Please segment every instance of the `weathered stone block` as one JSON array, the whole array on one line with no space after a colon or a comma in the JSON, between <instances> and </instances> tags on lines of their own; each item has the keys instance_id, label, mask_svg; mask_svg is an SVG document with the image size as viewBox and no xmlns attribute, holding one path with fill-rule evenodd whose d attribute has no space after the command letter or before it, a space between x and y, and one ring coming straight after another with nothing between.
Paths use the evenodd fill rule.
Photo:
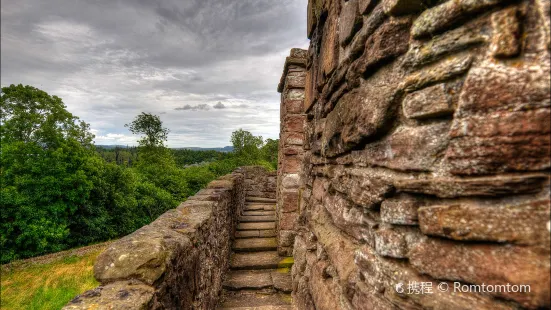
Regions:
<instances>
[{"instance_id":1,"label":"weathered stone block","mask_svg":"<svg viewBox=\"0 0 551 310\"><path fill-rule=\"evenodd\" d=\"M305 74L295 75L288 74L286 78L286 82L285 85L286 89L293 89L295 88L299 89L303 89L305 85Z\"/></svg>"},{"instance_id":2,"label":"weathered stone block","mask_svg":"<svg viewBox=\"0 0 551 310\"><path fill-rule=\"evenodd\" d=\"M381 221L389 224L408 225L418 225L418 209L426 204L425 199L403 193L402 193L394 197L386 199L382 203L380 209L381 217Z\"/></svg>"},{"instance_id":3,"label":"weathered stone block","mask_svg":"<svg viewBox=\"0 0 551 310\"><path fill-rule=\"evenodd\" d=\"M518 205L501 205L491 206L469 205L451 205L423 207L419 209L419 222L422 232L429 235L440 236L456 240L465 240L507 242L520 244L549 246L550 236L548 227L550 215L550 200L544 200Z\"/></svg>"},{"instance_id":4,"label":"weathered stone block","mask_svg":"<svg viewBox=\"0 0 551 310\"><path fill-rule=\"evenodd\" d=\"M291 48L290 53L290 57L295 58L307 58L307 51L303 49L299 48ZM299 70L302 71L302 69Z\"/></svg>"},{"instance_id":5,"label":"weathered stone block","mask_svg":"<svg viewBox=\"0 0 551 310\"><path fill-rule=\"evenodd\" d=\"M455 310L472 309L479 309L492 310L496 309L509 310L518 309L518 305L500 301L487 295L474 292L463 292L459 294L451 289L445 291L437 289L440 283L445 282L452 289L454 284L443 280L436 281L428 276L419 274L406 260L387 259L380 256L369 246L363 246L355 252L355 263L360 269L359 285L364 283L370 287L374 295L393 303L392 309L401 308L407 309L412 307L412 302L417 307L428 309L451 309ZM432 283L432 293L418 294L414 291L409 292L407 287L410 282L415 283ZM362 300L362 295L355 297L366 303L375 302L380 305L379 301ZM404 288L401 292L397 292L397 288Z\"/></svg>"},{"instance_id":6,"label":"weathered stone block","mask_svg":"<svg viewBox=\"0 0 551 310\"><path fill-rule=\"evenodd\" d=\"M512 292L504 289L499 292L489 292L489 294L516 301L525 307L533 308L542 307L549 307L551 302L550 289L550 272L549 251L543 251L528 247L495 245L491 244L465 244L432 238L416 244L411 250L408 258L414 268L437 279L444 279L469 283L492 285L530 285L530 292Z\"/></svg>"},{"instance_id":7,"label":"weathered stone block","mask_svg":"<svg viewBox=\"0 0 551 310\"><path fill-rule=\"evenodd\" d=\"M319 202L323 202L324 197L328 194L327 191L329 186L329 182L325 179L321 178L315 178L313 182L312 190L313 198L317 200Z\"/></svg>"},{"instance_id":8,"label":"weathered stone block","mask_svg":"<svg viewBox=\"0 0 551 310\"><path fill-rule=\"evenodd\" d=\"M317 23L317 17L315 11L315 3L320 1L314 0L310 0L308 1L307 14L307 36L310 40L313 31Z\"/></svg>"},{"instance_id":9,"label":"weathered stone block","mask_svg":"<svg viewBox=\"0 0 551 310\"><path fill-rule=\"evenodd\" d=\"M312 209L313 218L310 222L313 232L317 238L318 242L317 251L317 257L322 260L329 258L331 262L336 269L341 280L345 281L356 271L356 267L354 263L354 253L358 246L349 236L336 226L332 222L331 218L323 206L315 205ZM313 256L315 260L316 255Z\"/></svg>"},{"instance_id":10,"label":"weathered stone block","mask_svg":"<svg viewBox=\"0 0 551 310\"><path fill-rule=\"evenodd\" d=\"M339 21L339 41L341 45L345 45L349 43L353 36L360 27L361 29L362 22L362 18L359 12L358 0L350 0L343 3L341 10Z\"/></svg>"},{"instance_id":11,"label":"weathered stone block","mask_svg":"<svg viewBox=\"0 0 551 310\"><path fill-rule=\"evenodd\" d=\"M315 76L312 72L314 67L312 67L307 71L305 79L305 96L303 101L304 103L304 112L305 112L309 111L315 101L314 95L315 91L314 82L315 84L314 77Z\"/></svg>"},{"instance_id":12,"label":"weathered stone block","mask_svg":"<svg viewBox=\"0 0 551 310\"><path fill-rule=\"evenodd\" d=\"M390 15L395 15L393 16L399 15L410 14L418 12L426 8L429 1L421 0L383 0L382 4L385 12Z\"/></svg>"},{"instance_id":13,"label":"weathered stone block","mask_svg":"<svg viewBox=\"0 0 551 310\"><path fill-rule=\"evenodd\" d=\"M299 146L295 145L290 145L292 146L288 146L284 147L283 152L284 155L302 155L303 153L303 148Z\"/></svg>"},{"instance_id":14,"label":"weathered stone block","mask_svg":"<svg viewBox=\"0 0 551 310\"><path fill-rule=\"evenodd\" d=\"M374 229L378 224L377 214L364 212L364 210L356 206L341 195L337 194L335 195L325 197L323 205L330 215L335 226L356 239L372 243L373 239Z\"/></svg>"},{"instance_id":15,"label":"weathered stone block","mask_svg":"<svg viewBox=\"0 0 551 310\"><path fill-rule=\"evenodd\" d=\"M511 66L486 62L470 71L462 90L456 116L453 121L450 136L451 140L446 156L451 172L457 174L485 174L512 171L542 170L550 167L549 154L551 150L551 142L549 136L551 132L551 116L550 111L551 101L549 86L551 82L548 68L531 66L527 64L519 66Z\"/></svg>"},{"instance_id":16,"label":"weathered stone block","mask_svg":"<svg viewBox=\"0 0 551 310\"><path fill-rule=\"evenodd\" d=\"M287 114L301 114L303 110L303 100L287 100L283 103L285 104L285 110Z\"/></svg>"},{"instance_id":17,"label":"weathered stone block","mask_svg":"<svg viewBox=\"0 0 551 310\"><path fill-rule=\"evenodd\" d=\"M170 263L170 253L176 251L184 251L192 248L192 242L185 236L181 235L167 227L164 231L160 232L150 227L144 227L114 244L101 253L94 265L94 275L97 280L102 283L107 283L134 278L151 285L163 275Z\"/></svg>"},{"instance_id":18,"label":"weathered stone block","mask_svg":"<svg viewBox=\"0 0 551 310\"><path fill-rule=\"evenodd\" d=\"M298 146L303 145L304 141L304 136L302 133L292 132L283 132L281 133L284 144L285 145L296 145Z\"/></svg>"},{"instance_id":19,"label":"weathered stone block","mask_svg":"<svg viewBox=\"0 0 551 310\"><path fill-rule=\"evenodd\" d=\"M450 58L425 68L415 73L408 76L399 87L407 92L412 92L439 82L445 81L463 74L470 68L473 59L471 55L463 56Z\"/></svg>"},{"instance_id":20,"label":"weathered stone block","mask_svg":"<svg viewBox=\"0 0 551 310\"><path fill-rule=\"evenodd\" d=\"M492 14L492 25L494 33L491 41L490 50L495 57L515 57L520 51L520 44L519 40L520 34L520 26L517 14L517 7L511 7Z\"/></svg>"},{"instance_id":21,"label":"weathered stone block","mask_svg":"<svg viewBox=\"0 0 551 310\"><path fill-rule=\"evenodd\" d=\"M459 93L461 89L462 83L442 83L408 94L403 101L403 112L406 117L414 119L424 119L438 117L453 114L458 101Z\"/></svg>"},{"instance_id":22,"label":"weathered stone block","mask_svg":"<svg viewBox=\"0 0 551 310\"><path fill-rule=\"evenodd\" d=\"M296 229L298 220L298 214L293 212L289 213L280 213L279 224L278 228L281 232L281 230L287 230L291 231Z\"/></svg>"},{"instance_id":23,"label":"weathered stone block","mask_svg":"<svg viewBox=\"0 0 551 310\"><path fill-rule=\"evenodd\" d=\"M466 17L470 14L482 11L505 1L503 0L485 0L481 1L461 0L455 0L446 2L424 11L415 21L411 33L414 38L419 38L440 32L446 29L462 18Z\"/></svg>"},{"instance_id":24,"label":"weathered stone block","mask_svg":"<svg viewBox=\"0 0 551 310\"><path fill-rule=\"evenodd\" d=\"M398 179L393 182L397 190L405 192L433 195L444 198L449 198L465 196L480 196L491 197L507 195L535 193L542 191L544 187L549 185L549 177L544 174L528 174L524 175L508 175L462 178L451 178L443 177L411 179Z\"/></svg>"},{"instance_id":25,"label":"weathered stone block","mask_svg":"<svg viewBox=\"0 0 551 310\"><path fill-rule=\"evenodd\" d=\"M386 167L397 170L410 171L430 171L436 168L435 164L439 159L440 155L445 151L448 144L448 131L450 126L448 122L438 122L423 126L412 127L406 126L400 126L391 134L378 142L368 144L363 151L355 152L353 154L357 162Z\"/></svg>"},{"instance_id":26,"label":"weathered stone block","mask_svg":"<svg viewBox=\"0 0 551 310\"><path fill-rule=\"evenodd\" d=\"M333 157L348 151L363 141L363 140L376 135L385 130L389 122L392 118L393 108L399 97L398 95L400 91L397 87L401 75L400 71L393 70L393 66L388 66L379 70L367 80L362 82L360 86L342 96L337 103L333 111L327 116L323 133L321 140L322 155L326 157Z\"/></svg>"},{"instance_id":27,"label":"weathered stone block","mask_svg":"<svg viewBox=\"0 0 551 310\"><path fill-rule=\"evenodd\" d=\"M337 290L336 286L332 278L328 278L324 275L324 271L327 267L327 263L319 261L313 266L309 282L310 291L316 293L312 295L316 309L325 310L336 310L347 309L342 307L339 301L341 299L338 293L336 292Z\"/></svg>"},{"instance_id":28,"label":"weathered stone block","mask_svg":"<svg viewBox=\"0 0 551 310\"><path fill-rule=\"evenodd\" d=\"M393 192L393 185L377 177L364 177L351 175L346 171L336 171L335 176L332 178L331 185L335 190L344 194L356 204L366 209L372 209L379 205L389 193Z\"/></svg>"},{"instance_id":29,"label":"weathered stone block","mask_svg":"<svg viewBox=\"0 0 551 310\"><path fill-rule=\"evenodd\" d=\"M289 155L285 156L282 169L283 173L297 173L300 171L301 163L301 159L302 158L297 155Z\"/></svg>"},{"instance_id":30,"label":"weathered stone block","mask_svg":"<svg viewBox=\"0 0 551 310\"><path fill-rule=\"evenodd\" d=\"M371 72L365 72L376 67L383 62L388 61L407 52L409 44L409 31L412 20L409 16L402 18L391 18L380 26L367 40L363 56L351 66L351 70L359 74L369 73Z\"/></svg>"},{"instance_id":31,"label":"weathered stone block","mask_svg":"<svg viewBox=\"0 0 551 310\"><path fill-rule=\"evenodd\" d=\"M305 116L303 115L288 115L284 120L284 131L291 132L299 133L303 133L304 131Z\"/></svg>"},{"instance_id":32,"label":"weathered stone block","mask_svg":"<svg viewBox=\"0 0 551 310\"><path fill-rule=\"evenodd\" d=\"M295 241L296 232L293 230L281 230L279 231L278 242L280 246L283 246L288 247L293 245Z\"/></svg>"},{"instance_id":33,"label":"weathered stone block","mask_svg":"<svg viewBox=\"0 0 551 310\"><path fill-rule=\"evenodd\" d=\"M283 174L282 179L282 183L281 183L284 189L289 189L298 188L300 183L300 178L298 174L294 173L292 174Z\"/></svg>"},{"instance_id":34,"label":"weathered stone block","mask_svg":"<svg viewBox=\"0 0 551 310\"><path fill-rule=\"evenodd\" d=\"M433 37L427 42L415 42L410 48L404 57L402 65L406 68L416 67L430 63L447 56L452 53L457 52L480 45L488 40L488 36L485 34L491 32L487 19L476 19L463 26L443 33Z\"/></svg>"},{"instance_id":35,"label":"weathered stone block","mask_svg":"<svg viewBox=\"0 0 551 310\"><path fill-rule=\"evenodd\" d=\"M304 100L304 90L302 89L289 89L291 90L287 90L284 97L287 100Z\"/></svg>"},{"instance_id":36,"label":"weathered stone block","mask_svg":"<svg viewBox=\"0 0 551 310\"><path fill-rule=\"evenodd\" d=\"M153 288L138 281L129 281L128 280L108 284L94 289L77 296L61 309L65 310L92 309L146 309L153 298L154 290Z\"/></svg>"},{"instance_id":37,"label":"weathered stone block","mask_svg":"<svg viewBox=\"0 0 551 310\"><path fill-rule=\"evenodd\" d=\"M398 226L394 227L386 225L375 231L375 248L377 253L382 256L397 258L407 258L411 248L423 238L423 236L417 227Z\"/></svg>"},{"instance_id":38,"label":"weathered stone block","mask_svg":"<svg viewBox=\"0 0 551 310\"><path fill-rule=\"evenodd\" d=\"M323 35L321 40L320 59L320 69L324 76L329 76L333 71L335 69L338 62L338 34L337 23L338 21L335 9L330 10L323 28Z\"/></svg>"},{"instance_id":39,"label":"weathered stone block","mask_svg":"<svg viewBox=\"0 0 551 310\"><path fill-rule=\"evenodd\" d=\"M281 212L293 212L298 210L299 199L299 195L298 192L282 192L281 195L283 199L282 200Z\"/></svg>"},{"instance_id":40,"label":"weathered stone block","mask_svg":"<svg viewBox=\"0 0 551 310\"><path fill-rule=\"evenodd\" d=\"M382 23L386 20L387 16L384 12L382 6L378 5L373 10L368 16L364 17L363 26L356 34L353 38L350 44L349 50L350 60L344 63L350 63L361 55L365 49L365 45L368 38L379 28ZM372 2L377 2L374 0L364 0L360 2L360 10L364 10L363 15L371 7ZM341 70L346 71L348 66L344 66ZM362 8L362 3L364 5Z\"/></svg>"}]
</instances>

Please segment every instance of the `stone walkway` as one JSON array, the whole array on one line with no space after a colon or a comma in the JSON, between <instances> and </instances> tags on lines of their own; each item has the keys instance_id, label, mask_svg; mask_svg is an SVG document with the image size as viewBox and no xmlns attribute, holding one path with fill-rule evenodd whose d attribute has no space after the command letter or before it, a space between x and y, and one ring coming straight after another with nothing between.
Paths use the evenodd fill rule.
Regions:
<instances>
[{"instance_id":1,"label":"stone walkway","mask_svg":"<svg viewBox=\"0 0 551 310\"><path fill-rule=\"evenodd\" d=\"M229 271L225 278L221 299L218 309L253 310L281 310L294 309L291 305L291 296L292 286L290 272L293 261L291 257L280 257L277 253L277 244L275 226L275 199L248 197L246 204L236 231Z\"/></svg>"}]
</instances>

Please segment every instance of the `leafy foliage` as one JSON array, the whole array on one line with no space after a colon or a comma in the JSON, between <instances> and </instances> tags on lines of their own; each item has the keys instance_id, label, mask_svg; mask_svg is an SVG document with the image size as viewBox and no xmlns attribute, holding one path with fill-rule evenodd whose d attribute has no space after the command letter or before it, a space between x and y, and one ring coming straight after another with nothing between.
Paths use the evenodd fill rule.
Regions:
<instances>
[{"instance_id":1,"label":"leafy foliage","mask_svg":"<svg viewBox=\"0 0 551 310\"><path fill-rule=\"evenodd\" d=\"M240 129L232 133L231 140L234 148L234 152L239 156L252 159L256 159L260 157L260 149L263 145L263 140L261 136L253 136L250 132Z\"/></svg>"},{"instance_id":2,"label":"leafy foliage","mask_svg":"<svg viewBox=\"0 0 551 310\"><path fill-rule=\"evenodd\" d=\"M12 85L2 89L0 100L1 123L0 128L0 137L2 141L2 149L0 156L2 179L1 199L2 207L0 230L1 231L2 261L19 256L29 256L34 254L61 250L66 246L65 241L69 234L68 221L69 217L80 209L89 197L93 184L88 176L94 167L90 160L94 158L93 148L91 144L93 137L88 131L88 125L81 121L66 110L60 98L50 96L44 92L31 86Z\"/></svg>"},{"instance_id":3,"label":"leafy foliage","mask_svg":"<svg viewBox=\"0 0 551 310\"><path fill-rule=\"evenodd\" d=\"M116 238L129 233L150 222L198 191L215 178L229 173L239 166L248 165L262 165L269 169L277 168L277 140L268 139L265 144L262 138L240 129L231 135L235 150L232 154L213 151L171 150L164 145L169 131L158 116L146 113L139 114L128 126L132 132L141 136L137 148L96 149L88 125L67 111L61 99L30 86L13 85L2 88L0 99L0 137L3 141L0 156L2 185L0 191L1 212L0 217L0 244L2 251L0 262L4 263L16 259L33 256Z\"/></svg>"},{"instance_id":4,"label":"leafy foliage","mask_svg":"<svg viewBox=\"0 0 551 310\"><path fill-rule=\"evenodd\" d=\"M167 128L162 127L162 122L159 116L148 113L143 112L135 118L130 124L125 124L133 134L137 134L144 135L139 141L140 146L147 147L162 147L167 138L169 131Z\"/></svg>"},{"instance_id":5,"label":"leafy foliage","mask_svg":"<svg viewBox=\"0 0 551 310\"><path fill-rule=\"evenodd\" d=\"M277 168L278 158L278 152L279 140L277 139L267 139L265 143L262 147L261 149L262 155L262 157L270 163L275 170Z\"/></svg>"}]
</instances>

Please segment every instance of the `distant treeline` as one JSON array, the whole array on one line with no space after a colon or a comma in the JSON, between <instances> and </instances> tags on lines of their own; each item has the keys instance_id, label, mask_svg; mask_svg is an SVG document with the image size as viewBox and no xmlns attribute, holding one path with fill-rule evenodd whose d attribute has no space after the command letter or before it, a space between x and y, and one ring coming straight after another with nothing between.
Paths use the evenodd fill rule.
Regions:
<instances>
[{"instance_id":1,"label":"distant treeline","mask_svg":"<svg viewBox=\"0 0 551 310\"><path fill-rule=\"evenodd\" d=\"M170 150L173 154L176 164L180 167L184 167L191 165L211 162L228 158L232 156L230 152L222 152L211 150L172 149L171 149ZM96 150L101 157L106 161L110 163L115 163L118 165L122 165L126 167L130 167L138 161L138 147L122 147L116 146L111 148L107 148L102 146L96 146Z\"/></svg>"},{"instance_id":2,"label":"distant treeline","mask_svg":"<svg viewBox=\"0 0 551 310\"><path fill-rule=\"evenodd\" d=\"M2 185L0 189L0 229L1 263L112 239L128 234L152 221L167 210L173 208L205 186L210 181L243 165L262 165L270 169L276 169L278 141L255 136L245 130L237 130L232 135L233 152L226 153L213 151L171 150L164 146L169 130L163 127L159 116L145 113L140 114L128 126L131 132L140 137L138 147L108 149L95 147L89 125L67 111L61 99L31 86L13 85L3 88L0 97L0 137L2 141L0 155L0 169Z\"/></svg>"}]
</instances>

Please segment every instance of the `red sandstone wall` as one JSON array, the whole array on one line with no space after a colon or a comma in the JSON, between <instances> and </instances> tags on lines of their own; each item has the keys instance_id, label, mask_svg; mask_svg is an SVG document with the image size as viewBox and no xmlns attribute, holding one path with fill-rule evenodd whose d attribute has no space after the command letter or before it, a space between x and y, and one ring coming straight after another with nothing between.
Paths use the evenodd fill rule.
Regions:
<instances>
[{"instance_id":1,"label":"red sandstone wall","mask_svg":"<svg viewBox=\"0 0 551 310\"><path fill-rule=\"evenodd\" d=\"M308 51L304 111L307 115L301 183L304 187L300 198L298 226L294 246L294 297L300 309L505 309L550 307L550 212L549 189L551 119L550 114L550 0L512 1L490 0L458 0L440 1L418 0L310 0L308 6L308 35L311 41ZM441 291L437 286L443 282L452 287L456 281L465 284L530 285L530 293L498 292L489 293ZM409 282L432 283L432 293L420 294L406 290Z\"/></svg>"},{"instance_id":2,"label":"red sandstone wall","mask_svg":"<svg viewBox=\"0 0 551 310\"><path fill-rule=\"evenodd\" d=\"M306 117L303 111L306 70L306 51L301 49L292 49L290 55L286 60L282 77L277 89L281 94L280 117L280 132L278 162L278 175L276 220L278 235L278 254L284 256L291 256L295 237L299 212L299 198L301 194L300 177L303 158L304 128Z\"/></svg>"}]
</instances>

